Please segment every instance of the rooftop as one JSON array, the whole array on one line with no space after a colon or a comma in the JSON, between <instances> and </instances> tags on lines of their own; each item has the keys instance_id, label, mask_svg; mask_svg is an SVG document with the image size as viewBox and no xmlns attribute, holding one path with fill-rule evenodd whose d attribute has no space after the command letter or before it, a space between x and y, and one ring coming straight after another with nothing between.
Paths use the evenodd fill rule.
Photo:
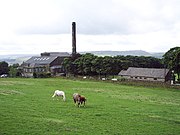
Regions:
<instances>
[{"instance_id":1,"label":"rooftop","mask_svg":"<svg viewBox=\"0 0 180 135\"><path fill-rule=\"evenodd\" d=\"M146 77L161 78L165 78L166 74L167 75L169 71L169 69L165 69L164 67L164 69L152 68L142 68L130 67L126 70L122 70L119 74L119 75L126 76L131 76Z\"/></svg>"}]
</instances>

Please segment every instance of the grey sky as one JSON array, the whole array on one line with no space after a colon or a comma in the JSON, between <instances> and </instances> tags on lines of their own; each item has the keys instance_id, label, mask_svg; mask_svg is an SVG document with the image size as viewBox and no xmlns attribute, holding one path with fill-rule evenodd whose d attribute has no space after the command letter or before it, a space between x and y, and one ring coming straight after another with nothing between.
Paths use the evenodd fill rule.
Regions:
<instances>
[{"instance_id":1,"label":"grey sky","mask_svg":"<svg viewBox=\"0 0 180 135\"><path fill-rule=\"evenodd\" d=\"M71 52L71 26L73 21L75 21L77 26L77 51L82 51L113 50L117 51L130 50L143 50L151 52L164 52L175 46L180 46L180 0L14 0L0 0L0 55L4 54L31 53L40 53L46 51L64 51Z\"/></svg>"}]
</instances>

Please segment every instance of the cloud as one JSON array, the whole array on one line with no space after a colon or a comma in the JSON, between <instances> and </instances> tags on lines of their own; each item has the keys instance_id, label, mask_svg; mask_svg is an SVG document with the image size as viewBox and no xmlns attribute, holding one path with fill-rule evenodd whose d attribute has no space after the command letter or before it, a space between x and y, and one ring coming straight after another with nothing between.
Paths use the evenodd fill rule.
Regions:
<instances>
[{"instance_id":1,"label":"cloud","mask_svg":"<svg viewBox=\"0 0 180 135\"><path fill-rule=\"evenodd\" d=\"M98 1L94 0L88 1L81 0L75 1L71 1L66 2L58 1L48 1L36 3L36 7L32 4L27 4L20 10L24 10L24 13L20 13L20 17L24 17L23 22L21 20L21 27L17 31L18 33L23 34L66 34L71 32L71 28L70 26L72 21L77 21L77 30L79 34L95 35L108 34L124 34L141 33L152 32L167 29L171 29L174 25L175 21L180 21L179 15L179 10L177 5L177 1L170 2L166 0L165 1L145 0L139 0L135 1L127 0L111 0Z\"/></svg>"},{"instance_id":2,"label":"cloud","mask_svg":"<svg viewBox=\"0 0 180 135\"><path fill-rule=\"evenodd\" d=\"M130 50L134 49L150 51L166 51L170 48L178 45L180 34L180 1L176 0L135 0L137 1L129 0L77 0L79 1L71 0L30 0L8 0L4 1L0 1L0 19L1 17L0 26L0 49L5 50L3 53L13 52L13 50L17 52L28 52L29 50L33 50L33 52L41 52L50 50L71 52L71 25L74 20L77 26L77 51L100 50Z\"/></svg>"}]
</instances>

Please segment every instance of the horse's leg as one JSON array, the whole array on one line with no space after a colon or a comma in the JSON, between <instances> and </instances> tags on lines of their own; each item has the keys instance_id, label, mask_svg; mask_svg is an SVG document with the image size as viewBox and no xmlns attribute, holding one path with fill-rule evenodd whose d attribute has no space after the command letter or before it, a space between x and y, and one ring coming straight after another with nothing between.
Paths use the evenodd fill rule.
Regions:
<instances>
[{"instance_id":1,"label":"horse's leg","mask_svg":"<svg viewBox=\"0 0 180 135\"><path fill-rule=\"evenodd\" d=\"M52 97L54 101L54 97L56 97L56 96L55 92Z\"/></svg>"},{"instance_id":2,"label":"horse's leg","mask_svg":"<svg viewBox=\"0 0 180 135\"><path fill-rule=\"evenodd\" d=\"M78 102L78 107L80 107L81 102Z\"/></svg>"},{"instance_id":3,"label":"horse's leg","mask_svg":"<svg viewBox=\"0 0 180 135\"><path fill-rule=\"evenodd\" d=\"M66 99L64 94L63 97L64 102Z\"/></svg>"},{"instance_id":4,"label":"horse's leg","mask_svg":"<svg viewBox=\"0 0 180 135\"><path fill-rule=\"evenodd\" d=\"M85 100L84 102L84 108L85 106Z\"/></svg>"},{"instance_id":5,"label":"horse's leg","mask_svg":"<svg viewBox=\"0 0 180 135\"><path fill-rule=\"evenodd\" d=\"M55 95L54 93L52 97L55 97Z\"/></svg>"},{"instance_id":6,"label":"horse's leg","mask_svg":"<svg viewBox=\"0 0 180 135\"><path fill-rule=\"evenodd\" d=\"M77 99L73 98L74 102L75 107L76 105L76 100Z\"/></svg>"}]
</instances>

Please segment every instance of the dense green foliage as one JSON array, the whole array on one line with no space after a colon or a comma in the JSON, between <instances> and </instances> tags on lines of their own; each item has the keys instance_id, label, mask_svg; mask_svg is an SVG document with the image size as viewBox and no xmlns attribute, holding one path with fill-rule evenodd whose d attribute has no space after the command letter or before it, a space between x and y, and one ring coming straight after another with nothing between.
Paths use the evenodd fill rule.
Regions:
<instances>
[{"instance_id":1,"label":"dense green foliage","mask_svg":"<svg viewBox=\"0 0 180 135\"><path fill-rule=\"evenodd\" d=\"M93 55L94 54L86 53L88 54L78 55L79 56L74 59L75 58L68 58L64 60L64 65L66 72L66 73L70 73L76 75L91 75L89 76L96 75L117 75L122 69L126 69L129 67L135 67L154 68L160 68L164 67L160 59L154 58L155 57L136 56L115 56L113 57L109 56L101 57Z\"/></svg>"},{"instance_id":2,"label":"dense green foliage","mask_svg":"<svg viewBox=\"0 0 180 135\"><path fill-rule=\"evenodd\" d=\"M180 47L173 47L175 48L171 48L168 52L165 53L163 57L164 63L166 66L167 67L175 71L176 74L177 72L179 82L180 80Z\"/></svg>"},{"instance_id":3,"label":"dense green foliage","mask_svg":"<svg viewBox=\"0 0 180 135\"><path fill-rule=\"evenodd\" d=\"M114 83L99 82L89 81L71 80L56 78L41 79L9 78L0 78L0 134L13 135L22 135L26 134L43 135L53 135L66 134L71 135L79 134L94 135L105 134L109 135L113 134L130 135L140 134L153 135L180 135L180 91L168 88L152 87L144 87L121 85ZM87 97L87 106L79 108L73 104L72 95L75 91ZM67 101L63 103L62 99L56 100L59 98L52 99L53 92L57 89L65 91Z\"/></svg>"},{"instance_id":4,"label":"dense green foliage","mask_svg":"<svg viewBox=\"0 0 180 135\"><path fill-rule=\"evenodd\" d=\"M0 62L0 75L4 74L8 74L9 70L8 65L8 63L4 61L2 62Z\"/></svg>"},{"instance_id":5,"label":"dense green foliage","mask_svg":"<svg viewBox=\"0 0 180 135\"><path fill-rule=\"evenodd\" d=\"M10 65L9 68L9 76L12 77L17 77L21 76L21 73L18 68L19 66L19 64L12 64L14 65Z\"/></svg>"}]
</instances>

